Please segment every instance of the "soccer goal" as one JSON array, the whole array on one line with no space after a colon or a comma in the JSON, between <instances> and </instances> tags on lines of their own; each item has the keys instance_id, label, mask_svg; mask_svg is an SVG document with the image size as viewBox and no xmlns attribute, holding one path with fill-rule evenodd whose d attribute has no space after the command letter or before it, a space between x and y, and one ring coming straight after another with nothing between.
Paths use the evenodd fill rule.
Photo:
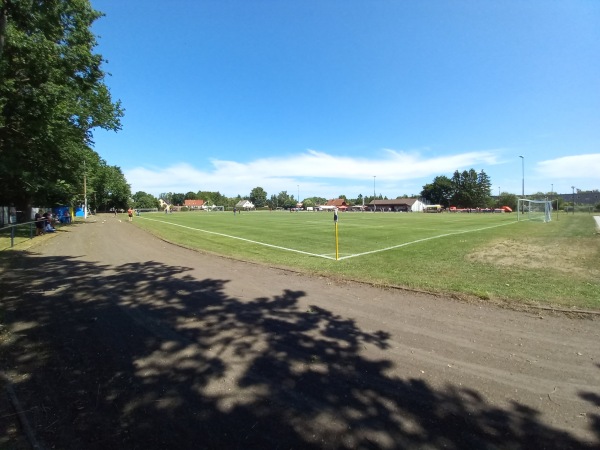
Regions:
<instances>
[{"instance_id":1,"label":"soccer goal","mask_svg":"<svg viewBox=\"0 0 600 450\"><path fill-rule=\"evenodd\" d=\"M549 222L551 221L552 209L551 201L543 200L538 200L518 199L517 220L527 220Z\"/></svg>"},{"instance_id":2,"label":"soccer goal","mask_svg":"<svg viewBox=\"0 0 600 450\"><path fill-rule=\"evenodd\" d=\"M217 211L224 212L224 206L215 206L217 205L211 207L212 212L213 211Z\"/></svg>"}]
</instances>

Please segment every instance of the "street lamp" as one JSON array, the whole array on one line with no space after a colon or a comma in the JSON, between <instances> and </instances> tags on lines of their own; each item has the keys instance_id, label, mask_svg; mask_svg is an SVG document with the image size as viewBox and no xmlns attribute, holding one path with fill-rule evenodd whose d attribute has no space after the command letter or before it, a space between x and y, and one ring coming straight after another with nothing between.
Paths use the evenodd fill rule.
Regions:
<instances>
[{"instance_id":1,"label":"street lamp","mask_svg":"<svg viewBox=\"0 0 600 450\"><path fill-rule=\"evenodd\" d=\"M519 156L522 160L522 198L526 198L524 196L524 156Z\"/></svg>"}]
</instances>

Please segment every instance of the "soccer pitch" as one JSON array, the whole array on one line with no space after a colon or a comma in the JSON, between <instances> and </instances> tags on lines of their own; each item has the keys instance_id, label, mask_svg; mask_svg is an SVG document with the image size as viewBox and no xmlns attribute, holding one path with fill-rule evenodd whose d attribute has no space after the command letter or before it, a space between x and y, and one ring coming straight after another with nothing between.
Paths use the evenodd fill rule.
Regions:
<instances>
[{"instance_id":1,"label":"soccer pitch","mask_svg":"<svg viewBox=\"0 0 600 450\"><path fill-rule=\"evenodd\" d=\"M236 241L238 245L267 247L274 252L289 252L299 255L336 260L336 230L332 212L262 212L252 211L239 214L222 213L191 212L171 214L147 214L139 217L167 227L179 228L188 233L190 242L196 243L200 237L205 243L231 245ZM367 213L347 212L338 214L337 238L338 259L341 260L384 252L399 251L403 247L438 239L451 239L456 236L507 225L514 224L516 216L507 214L431 214L409 213Z\"/></svg>"},{"instance_id":2,"label":"soccer pitch","mask_svg":"<svg viewBox=\"0 0 600 450\"><path fill-rule=\"evenodd\" d=\"M168 241L193 249L339 279L366 282L382 286L396 286L447 294L485 299L600 309L600 242L595 234L595 224L591 216L567 215L550 223L518 221L515 213L367 213L353 212L339 213L337 260L335 226L332 212L312 212L250 211L235 215L231 212L208 212L146 213L134 218L134 224Z\"/></svg>"}]
</instances>

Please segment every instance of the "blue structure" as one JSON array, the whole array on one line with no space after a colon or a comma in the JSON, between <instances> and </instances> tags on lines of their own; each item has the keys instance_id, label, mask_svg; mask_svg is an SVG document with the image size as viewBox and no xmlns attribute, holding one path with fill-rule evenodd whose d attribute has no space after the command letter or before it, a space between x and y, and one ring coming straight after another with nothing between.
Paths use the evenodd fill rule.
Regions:
<instances>
[{"instance_id":1,"label":"blue structure","mask_svg":"<svg viewBox=\"0 0 600 450\"><path fill-rule=\"evenodd\" d=\"M59 207L54 207L52 210L53 215L63 224L72 222L71 221L71 208L67 206L57 206Z\"/></svg>"}]
</instances>

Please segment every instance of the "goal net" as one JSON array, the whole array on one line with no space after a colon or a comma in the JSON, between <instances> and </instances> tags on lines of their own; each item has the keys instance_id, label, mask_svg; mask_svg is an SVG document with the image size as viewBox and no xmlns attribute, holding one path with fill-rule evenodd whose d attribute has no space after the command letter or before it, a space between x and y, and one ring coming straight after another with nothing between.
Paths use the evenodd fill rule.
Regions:
<instances>
[{"instance_id":1,"label":"goal net","mask_svg":"<svg viewBox=\"0 0 600 450\"><path fill-rule=\"evenodd\" d=\"M217 206L215 205L210 208L211 211L217 211L224 212L224 206Z\"/></svg>"},{"instance_id":2,"label":"goal net","mask_svg":"<svg viewBox=\"0 0 600 450\"><path fill-rule=\"evenodd\" d=\"M538 200L518 199L517 218L519 220L527 220L547 222L551 221L552 206L551 201L543 200Z\"/></svg>"}]
</instances>

